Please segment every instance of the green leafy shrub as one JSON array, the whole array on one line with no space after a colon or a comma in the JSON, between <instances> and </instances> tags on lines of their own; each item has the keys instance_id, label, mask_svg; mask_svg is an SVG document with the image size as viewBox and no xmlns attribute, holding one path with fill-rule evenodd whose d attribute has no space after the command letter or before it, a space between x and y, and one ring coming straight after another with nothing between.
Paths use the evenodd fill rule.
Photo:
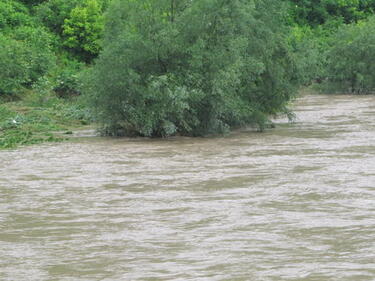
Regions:
<instances>
[{"instance_id":1,"label":"green leafy shrub","mask_svg":"<svg viewBox=\"0 0 375 281\"><path fill-rule=\"evenodd\" d=\"M262 130L268 121L267 116L286 111L286 105L293 96L297 82L296 70L286 42L286 31L282 23L283 11L280 1L267 0L245 1L204 0L198 1L115 1L109 10L102 53L93 69L84 76L85 91L99 121L103 123L107 134L119 134L149 136L190 135L199 135L224 132L237 126L256 125Z\"/></svg>"},{"instance_id":2,"label":"green leafy shrub","mask_svg":"<svg viewBox=\"0 0 375 281\"><path fill-rule=\"evenodd\" d=\"M326 91L343 92L357 94L362 94L375 93L375 31L375 17L373 16L367 21L362 22L345 26L341 28L333 40L333 47L330 49L328 57L328 81L325 83Z\"/></svg>"},{"instance_id":3,"label":"green leafy shrub","mask_svg":"<svg viewBox=\"0 0 375 281\"><path fill-rule=\"evenodd\" d=\"M332 20L342 20L346 23L356 22L365 18L374 13L375 7L375 1L371 0L295 0L290 0L291 5L290 13L296 23L302 25L318 26Z\"/></svg>"},{"instance_id":4,"label":"green leafy shrub","mask_svg":"<svg viewBox=\"0 0 375 281\"><path fill-rule=\"evenodd\" d=\"M26 48L26 58L29 65L28 69L29 83L29 87L35 82L41 77L45 75L54 67L56 63L56 59L53 50L53 45L54 37L43 28L41 27L24 27L20 27L12 31L12 37L18 41L23 43Z\"/></svg>"},{"instance_id":5,"label":"green leafy shrub","mask_svg":"<svg viewBox=\"0 0 375 281\"><path fill-rule=\"evenodd\" d=\"M50 0L42 3L34 8L37 19L52 31L61 37L61 47L63 46L78 59L82 61L89 62L96 57L101 48L101 42L103 27L103 11L107 8L109 0Z\"/></svg>"},{"instance_id":6,"label":"green leafy shrub","mask_svg":"<svg viewBox=\"0 0 375 281\"><path fill-rule=\"evenodd\" d=\"M97 56L101 48L101 39L104 26L102 12L102 8L100 2L96 0L85 0L82 4L74 8L70 13L69 17L65 19L63 27L64 45L72 49L77 54L84 58L88 61Z\"/></svg>"},{"instance_id":7,"label":"green leafy shrub","mask_svg":"<svg viewBox=\"0 0 375 281\"><path fill-rule=\"evenodd\" d=\"M22 88L22 86L30 81L29 73L28 68L29 70L30 65L27 59L27 47L23 43L13 39L0 34L0 95L8 94L10 95L14 94Z\"/></svg>"},{"instance_id":8,"label":"green leafy shrub","mask_svg":"<svg viewBox=\"0 0 375 281\"><path fill-rule=\"evenodd\" d=\"M32 24L33 20L29 14L28 13L28 9L23 5L17 1L1 0L0 1L0 29L8 28L12 28L18 26L23 26Z\"/></svg>"},{"instance_id":9,"label":"green leafy shrub","mask_svg":"<svg viewBox=\"0 0 375 281\"><path fill-rule=\"evenodd\" d=\"M50 35L41 28L37 28L26 26L15 28L8 36L0 35L0 94L7 94L14 95L23 87L30 87L41 77L45 75L52 69L55 64L55 57L51 49L50 42Z\"/></svg>"},{"instance_id":10,"label":"green leafy shrub","mask_svg":"<svg viewBox=\"0 0 375 281\"><path fill-rule=\"evenodd\" d=\"M79 72L84 68L84 64L77 61L70 59L66 59L63 64L60 64L58 70L56 74L55 82L55 86L53 87L53 91L60 97L66 97L78 95L80 94L80 89Z\"/></svg>"},{"instance_id":11,"label":"green leafy shrub","mask_svg":"<svg viewBox=\"0 0 375 281\"><path fill-rule=\"evenodd\" d=\"M35 13L37 18L47 27L52 31L56 33L61 35L63 30L63 25L66 18L68 18L71 11L73 9L82 1L79 0L50 0L42 3L34 8Z\"/></svg>"},{"instance_id":12,"label":"green leafy shrub","mask_svg":"<svg viewBox=\"0 0 375 281\"><path fill-rule=\"evenodd\" d=\"M304 85L308 85L314 82L321 82L325 80L327 75L327 56L333 42L333 37L337 30L342 24L342 21L329 21L323 25L313 28L307 25L302 26L296 25L291 30L291 34L289 38L289 43L292 49L296 59L298 71L300 78L300 82Z\"/></svg>"},{"instance_id":13,"label":"green leafy shrub","mask_svg":"<svg viewBox=\"0 0 375 281\"><path fill-rule=\"evenodd\" d=\"M55 105L60 103L59 98L55 95L54 95L52 91L53 87L53 83L50 78L45 77L41 77L33 86L31 91L26 94L22 97L23 103L27 106L35 107L40 108L50 108L55 106Z\"/></svg>"}]
</instances>

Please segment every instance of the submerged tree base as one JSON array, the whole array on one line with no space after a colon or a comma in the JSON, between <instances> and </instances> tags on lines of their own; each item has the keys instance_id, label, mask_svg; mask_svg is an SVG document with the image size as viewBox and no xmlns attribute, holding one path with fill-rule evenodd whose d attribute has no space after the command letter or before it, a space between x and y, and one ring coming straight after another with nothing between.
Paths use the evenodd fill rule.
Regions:
<instances>
[{"instance_id":1,"label":"submerged tree base","mask_svg":"<svg viewBox=\"0 0 375 281\"><path fill-rule=\"evenodd\" d=\"M239 126L224 131L218 132L190 134L184 134L178 133L167 135L156 135L146 136L137 132L133 130L132 131L124 129L125 128L120 126L116 127L109 127L101 126L96 130L101 136L120 137L127 137L132 138L143 137L158 138L181 137L204 137L223 136L227 135L231 133L231 131L247 129L251 130L255 132L263 132L268 129L272 129L276 128L276 124L269 120L266 122L261 124L261 126L258 124L251 126L245 126L241 127ZM291 122L294 120L294 113L286 114L286 115Z\"/></svg>"}]
</instances>

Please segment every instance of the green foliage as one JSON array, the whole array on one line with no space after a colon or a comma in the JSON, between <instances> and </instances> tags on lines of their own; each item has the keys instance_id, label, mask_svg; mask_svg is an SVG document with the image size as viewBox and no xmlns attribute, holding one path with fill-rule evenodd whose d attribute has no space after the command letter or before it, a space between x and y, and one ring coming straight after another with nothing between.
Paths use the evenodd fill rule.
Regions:
<instances>
[{"instance_id":1,"label":"green foliage","mask_svg":"<svg viewBox=\"0 0 375 281\"><path fill-rule=\"evenodd\" d=\"M71 10L75 8L81 1L79 0L50 0L42 3L34 8L35 13L40 22L44 24L49 29L57 34L61 35L63 31L63 26L65 19L69 17Z\"/></svg>"},{"instance_id":2,"label":"green foliage","mask_svg":"<svg viewBox=\"0 0 375 281\"><path fill-rule=\"evenodd\" d=\"M342 27L333 39L333 47L330 49L328 57L328 80L326 84L330 90L334 90L337 92L341 92L361 94L375 93L375 31L375 15L367 21L361 22L355 25L353 24Z\"/></svg>"},{"instance_id":3,"label":"green foliage","mask_svg":"<svg viewBox=\"0 0 375 281\"><path fill-rule=\"evenodd\" d=\"M57 72L55 75L55 84L52 90L60 97L68 97L78 95L80 94L79 72L84 68L84 64L79 62L72 59L65 59L64 62L59 64L59 69L58 67Z\"/></svg>"},{"instance_id":4,"label":"green foliage","mask_svg":"<svg viewBox=\"0 0 375 281\"><path fill-rule=\"evenodd\" d=\"M35 7L33 9L40 22L60 37L61 41L60 45L61 49L64 47L80 61L89 62L97 56L101 48L101 41L103 30L103 12L107 7L110 0L52 0L46 1Z\"/></svg>"},{"instance_id":5,"label":"green foliage","mask_svg":"<svg viewBox=\"0 0 375 281\"><path fill-rule=\"evenodd\" d=\"M0 94L15 94L23 87L29 87L41 77L47 74L50 69L54 66L55 58L50 46L51 38L49 34L42 29L26 26L25 26L14 29L8 36L0 35Z\"/></svg>"},{"instance_id":6,"label":"green foliage","mask_svg":"<svg viewBox=\"0 0 375 281\"><path fill-rule=\"evenodd\" d=\"M18 1L0 0L0 29L1 33L0 38L0 95L7 94L15 94L23 87L29 87L42 76L47 74L54 64L55 57L52 51L52 36L42 27L36 25L36 21L30 16L28 8Z\"/></svg>"},{"instance_id":7,"label":"green foliage","mask_svg":"<svg viewBox=\"0 0 375 281\"><path fill-rule=\"evenodd\" d=\"M33 21L28 12L28 10L25 6L20 3L16 1L2 0L0 0L0 30L6 28L11 28L22 25L30 25Z\"/></svg>"},{"instance_id":8,"label":"green foliage","mask_svg":"<svg viewBox=\"0 0 375 281\"><path fill-rule=\"evenodd\" d=\"M21 113L10 109L4 105L0 105L0 149L9 148L13 148L20 145L33 144L49 141L61 141L63 138L55 137L49 132L49 130L58 128L51 123L51 119L43 115L36 112L25 112Z\"/></svg>"},{"instance_id":9,"label":"green foliage","mask_svg":"<svg viewBox=\"0 0 375 281\"><path fill-rule=\"evenodd\" d=\"M52 44L54 39L52 35L47 32L44 28L23 27L19 27L13 31L12 37L18 41L23 43L27 49L26 56L27 61L29 66L28 65L29 87L41 77L45 75L55 66L56 60L55 56L53 52L53 48Z\"/></svg>"},{"instance_id":10,"label":"green foliage","mask_svg":"<svg viewBox=\"0 0 375 281\"><path fill-rule=\"evenodd\" d=\"M326 78L327 58L328 52L331 47L333 35L336 31L338 27L326 24L315 28L309 26L299 26L297 25L292 28L289 40L289 43L292 48L296 58L299 77L302 85L308 85L313 82L320 82Z\"/></svg>"},{"instance_id":11,"label":"green foliage","mask_svg":"<svg viewBox=\"0 0 375 281\"><path fill-rule=\"evenodd\" d=\"M25 95L21 101L0 104L0 149L16 147L20 145L27 145L45 142L57 142L62 141L67 138L61 134L68 131L71 134L73 128L87 124L92 120L86 107L84 106L82 101L78 99L71 99L67 100L57 98L54 94L36 90ZM62 132L58 135L56 131Z\"/></svg>"},{"instance_id":12,"label":"green foliage","mask_svg":"<svg viewBox=\"0 0 375 281\"><path fill-rule=\"evenodd\" d=\"M19 1L22 2L26 5L32 6L40 4L40 3L48 1L49 0L23 0Z\"/></svg>"},{"instance_id":13,"label":"green foliage","mask_svg":"<svg viewBox=\"0 0 375 281\"><path fill-rule=\"evenodd\" d=\"M264 128L268 115L286 111L286 104L293 96L297 81L294 64L285 40L285 31L281 20L284 16L280 2L271 0L258 0L250 1L236 0L228 1L220 0L182 1L168 0L150 1L115 1L108 12L104 49L94 68L85 77L85 90L98 119L106 127L108 134L119 134L149 136L188 135L198 135L224 132L233 127L256 124L260 129Z\"/></svg>"},{"instance_id":14,"label":"green foliage","mask_svg":"<svg viewBox=\"0 0 375 281\"><path fill-rule=\"evenodd\" d=\"M104 26L102 12L102 8L99 1L95 0L85 0L82 4L74 8L70 13L69 18L65 19L63 27L63 34L65 38L64 45L74 50L74 52L89 61L91 59L97 56L101 48L101 44L100 42Z\"/></svg>"},{"instance_id":15,"label":"green foliage","mask_svg":"<svg viewBox=\"0 0 375 281\"><path fill-rule=\"evenodd\" d=\"M358 22L374 13L375 5L375 1L371 0L342 0L338 1L328 0L304 0L302 1L292 0L290 10L293 19L289 22L293 27L289 42L296 56L298 71L302 84L307 85L312 82L316 82L320 83L326 80L330 70L328 70L328 55L332 47L335 43L335 35L340 27L349 22Z\"/></svg>"},{"instance_id":16,"label":"green foliage","mask_svg":"<svg viewBox=\"0 0 375 281\"><path fill-rule=\"evenodd\" d=\"M0 96L3 94L15 94L23 85L29 81L28 69L29 65L27 61L27 55L26 57L27 49L23 43L8 37L4 36L0 34Z\"/></svg>"},{"instance_id":17,"label":"green foliage","mask_svg":"<svg viewBox=\"0 0 375 281\"><path fill-rule=\"evenodd\" d=\"M332 20L341 19L346 23L355 22L365 18L374 13L375 7L375 1L371 0L290 0L291 6L291 14L297 24L302 25L318 26Z\"/></svg>"},{"instance_id":18,"label":"green foliage","mask_svg":"<svg viewBox=\"0 0 375 281\"><path fill-rule=\"evenodd\" d=\"M332 92L374 93L375 19L364 20L374 14L375 0L196 0L115 0L107 14L105 35L103 32L103 14L112 0L0 0L0 100L11 100L22 95L21 110L0 106L0 148L55 139L50 131L64 128L63 124L88 123L92 117L78 96L81 91L80 72L104 49L95 66L84 75L84 91L97 120L103 124L107 133L145 136L198 135L225 132L232 128L249 125L264 129L270 115L288 111L286 105L292 97L298 81L306 85L312 82L323 82L323 88ZM289 33L283 25L286 20L291 28ZM289 7L289 14L285 13L284 4Z\"/></svg>"}]
</instances>

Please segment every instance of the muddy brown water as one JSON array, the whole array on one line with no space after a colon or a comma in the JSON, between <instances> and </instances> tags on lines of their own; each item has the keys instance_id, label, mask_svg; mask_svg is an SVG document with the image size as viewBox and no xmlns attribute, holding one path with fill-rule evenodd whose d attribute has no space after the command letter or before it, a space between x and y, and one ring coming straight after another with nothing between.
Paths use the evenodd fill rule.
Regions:
<instances>
[{"instance_id":1,"label":"muddy brown water","mask_svg":"<svg viewBox=\"0 0 375 281\"><path fill-rule=\"evenodd\" d=\"M375 281L375 96L307 96L299 99L295 104L297 123L291 124L279 119L277 128L263 133L243 131L219 138L174 138L165 140L117 139L93 137L79 138L67 143L35 146L0 152L0 280L248 280Z\"/></svg>"}]
</instances>

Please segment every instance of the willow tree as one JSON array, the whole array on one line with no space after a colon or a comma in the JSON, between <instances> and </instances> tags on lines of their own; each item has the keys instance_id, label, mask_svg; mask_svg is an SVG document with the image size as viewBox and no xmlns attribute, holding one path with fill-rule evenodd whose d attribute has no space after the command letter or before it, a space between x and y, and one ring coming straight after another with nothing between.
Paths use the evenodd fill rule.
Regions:
<instances>
[{"instance_id":1,"label":"willow tree","mask_svg":"<svg viewBox=\"0 0 375 281\"><path fill-rule=\"evenodd\" d=\"M274 0L127 0L113 2L106 15L106 23L102 54L84 80L85 90L98 119L104 126L108 134L119 134L149 136L188 135L198 135L223 132L235 127L254 125L262 129L268 121L268 116L287 111L286 104L293 97L297 82L294 64L285 42L284 16L280 1Z\"/></svg>"}]
</instances>

